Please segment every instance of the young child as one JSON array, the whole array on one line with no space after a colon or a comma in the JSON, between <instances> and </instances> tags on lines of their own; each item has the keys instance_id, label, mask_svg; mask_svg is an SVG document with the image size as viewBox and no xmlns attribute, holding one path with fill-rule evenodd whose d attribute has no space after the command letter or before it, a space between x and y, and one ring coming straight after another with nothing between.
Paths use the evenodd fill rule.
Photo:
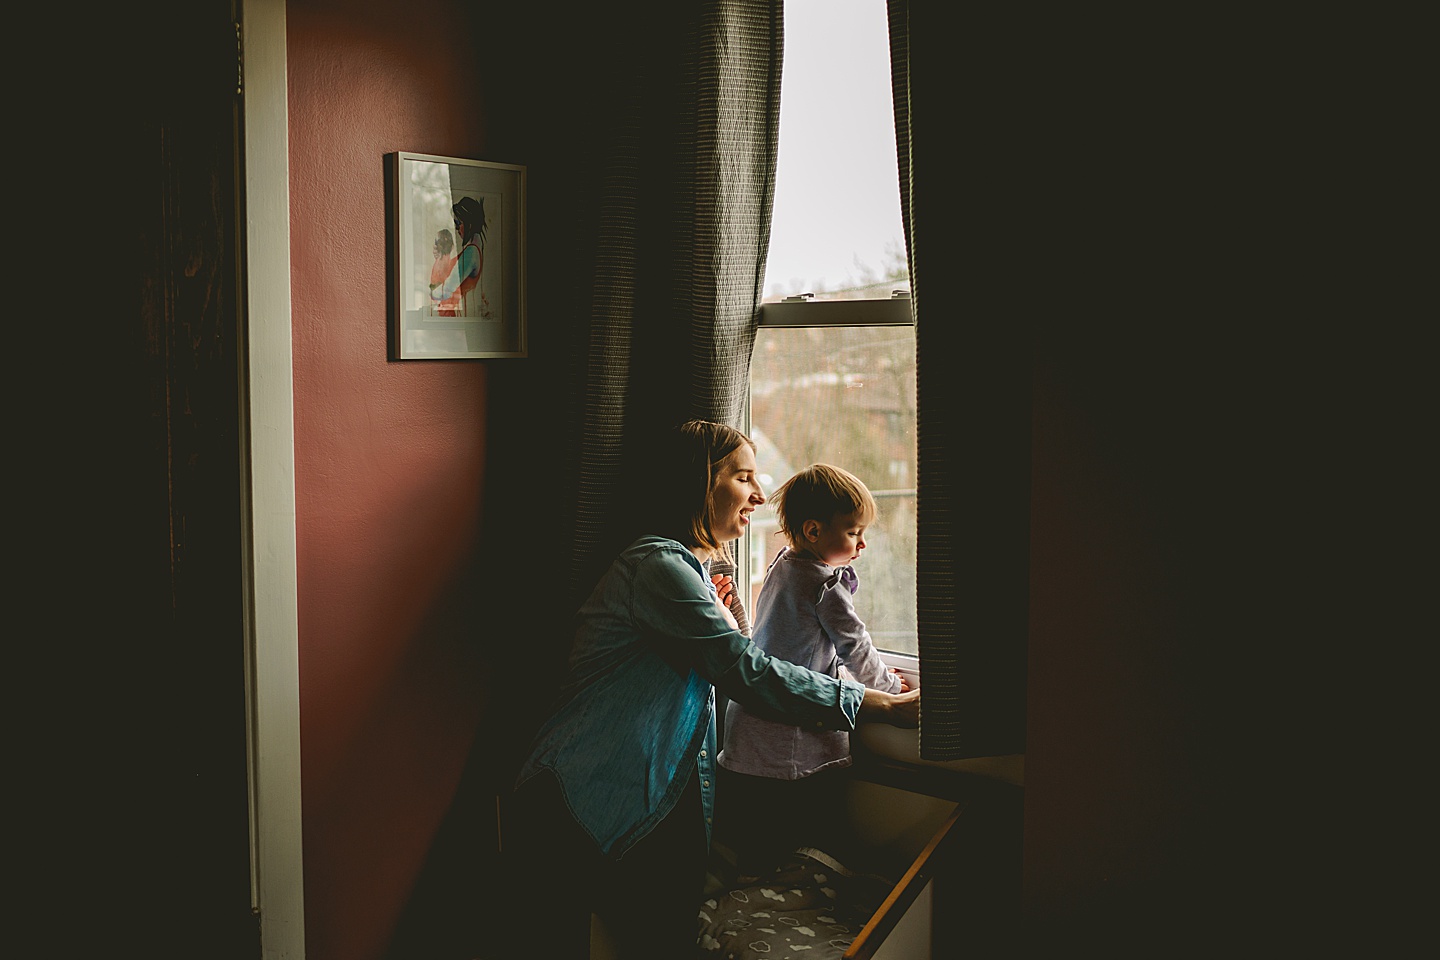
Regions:
<instances>
[{"instance_id":1,"label":"young child","mask_svg":"<svg viewBox=\"0 0 1440 960\"><path fill-rule=\"evenodd\" d=\"M865 529L879 513L873 496L857 476L837 467L819 462L794 475L771 497L786 544L771 562L755 605L753 643L768 654L831 676L853 678L869 687L892 694L910 689L905 680L882 661L852 601L859 582L852 565L865 548ZM838 792L851 761L848 732L797 727L760 716L733 702L726 708L717 796L716 830L735 853L741 871L758 874L798 846L823 846L838 825Z\"/></svg>"}]
</instances>

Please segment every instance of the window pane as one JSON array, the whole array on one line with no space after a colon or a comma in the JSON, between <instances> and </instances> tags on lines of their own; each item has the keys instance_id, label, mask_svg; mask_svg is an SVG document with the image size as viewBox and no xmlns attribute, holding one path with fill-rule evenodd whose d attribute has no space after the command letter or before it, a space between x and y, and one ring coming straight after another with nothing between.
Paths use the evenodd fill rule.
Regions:
<instances>
[{"instance_id":1,"label":"window pane","mask_svg":"<svg viewBox=\"0 0 1440 960\"><path fill-rule=\"evenodd\" d=\"M878 502L879 518L867 531L867 547L854 565L862 586L854 599L877 647L910 654L918 653L916 620L915 405L914 329L908 326L854 327L760 328L751 369L751 436L756 440L758 467L767 493L809 463L824 462L847 469L865 482ZM751 610L767 565L784 543L768 505L755 513L750 530Z\"/></svg>"},{"instance_id":2,"label":"window pane","mask_svg":"<svg viewBox=\"0 0 1440 960\"><path fill-rule=\"evenodd\" d=\"M895 289L909 289L901 217L885 0L785 0L785 37L775 195L764 289L767 302L808 291L818 298L888 298Z\"/></svg>"}]
</instances>

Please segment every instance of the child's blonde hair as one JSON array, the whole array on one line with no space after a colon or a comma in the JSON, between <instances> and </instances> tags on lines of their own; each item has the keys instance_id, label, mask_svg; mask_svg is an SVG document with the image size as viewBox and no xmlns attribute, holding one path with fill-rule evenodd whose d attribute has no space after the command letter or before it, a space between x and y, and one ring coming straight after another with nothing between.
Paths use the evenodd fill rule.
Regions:
<instances>
[{"instance_id":1,"label":"child's blonde hair","mask_svg":"<svg viewBox=\"0 0 1440 960\"><path fill-rule=\"evenodd\" d=\"M860 479L844 469L823 463L815 463L797 473L782 484L770 498L778 520L780 530L792 547L798 548L804 543L802 529L805 521L812 519L827 523L837 515L854 513L857 524L870 525L878 515L878 507L870 491Z\"/></svg>"}]
</instances>

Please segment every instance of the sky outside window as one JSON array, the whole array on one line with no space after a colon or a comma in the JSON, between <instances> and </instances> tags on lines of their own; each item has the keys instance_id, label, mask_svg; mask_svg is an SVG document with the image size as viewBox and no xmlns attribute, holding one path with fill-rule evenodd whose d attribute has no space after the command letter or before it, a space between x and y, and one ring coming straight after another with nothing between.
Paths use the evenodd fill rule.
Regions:
<instances>
[{"instance_id":1,"label":"sky outside window","mask_svg":"<svg viewBox=\"0 0 1440 960\"><path fill-rule=\"evenodd\" d=\"M804 292L835 296L887 297L892 288L908 288L908 282L890 283L885 279L895 268L905 269L889 62L888 27L884 0L785 0L785 44L775 198L764 291L767 300Z\"/></svg>"}]
</instances>

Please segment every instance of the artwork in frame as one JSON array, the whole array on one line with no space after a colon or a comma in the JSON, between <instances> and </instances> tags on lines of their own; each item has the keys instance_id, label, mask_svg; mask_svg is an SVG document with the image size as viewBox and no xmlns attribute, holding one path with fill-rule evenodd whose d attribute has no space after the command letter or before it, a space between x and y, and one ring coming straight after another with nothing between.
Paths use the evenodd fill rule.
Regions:
<instances>
[{"instance_id":1,"label":"artwork in frame","mask_svg":"<svg viewBox=\"0 0 1440 960\"><path fill-rule=\"evenodd\" d=\"M404 152L391 154L393 277L392 358L397 360L511 358L526 357L525 266L525 166Z\"/></svg>"}]
</instances>

